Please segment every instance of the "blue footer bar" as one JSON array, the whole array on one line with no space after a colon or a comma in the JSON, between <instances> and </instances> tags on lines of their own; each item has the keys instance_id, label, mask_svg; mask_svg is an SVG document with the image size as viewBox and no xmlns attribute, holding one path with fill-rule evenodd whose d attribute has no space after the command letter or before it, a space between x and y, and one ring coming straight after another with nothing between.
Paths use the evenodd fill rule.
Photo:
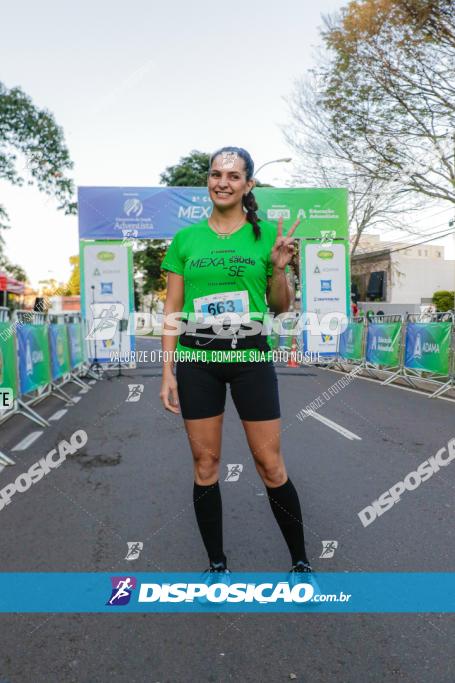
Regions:
<instances>
[{"instance_id":1,"label":"blue footer bar","mask_svg":"<svg viewBox=\"0 0 455 683\"><path fill-rule=\"evenodd\" d=\"M137 573L126 574L92 573L0 573L3 589L0 594L0 613L65 613L198 612L240 612L383 613L455 613L455 573L322 573L293 575L274 573L233 573L229 575L194 573Z\"/></svg>"}]
</instances>

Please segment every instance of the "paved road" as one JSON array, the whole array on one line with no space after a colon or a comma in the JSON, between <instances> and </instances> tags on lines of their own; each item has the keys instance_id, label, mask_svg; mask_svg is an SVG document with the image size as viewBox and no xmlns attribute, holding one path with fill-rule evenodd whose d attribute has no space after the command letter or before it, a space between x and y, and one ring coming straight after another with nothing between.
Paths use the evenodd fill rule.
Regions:
<instances>
[{"instance_id":1,"label":"paved road","mask_svg":"<svg viewBox=\"0 0 455 683\"><path fill-rule=\"evenodd\" d=\"M238 614L42 615L1 615L0 682L17 683L143 683L222 683L230 681L278 682L293 679L306 683L356 683L388 681L454 683L455 616L434 614L412 615L271 615ZM162 410L159 399L160 367L148 363L111 380L99 382L49 428L42 430L19 416L0 428L0 449L18 463L0 472L0 488L80 427L88 433L87 447L0 512L2 571L81 571L125 573L133 564L124 560L128 541L144 541L144 550L134 565L134 571L198 571L206 567L206 556L196 528L192 503L192 464L182 420ZM368 527L363 527L356 513L455 437L454 404L358 379L324 403L318 412L327 422L308 416L301 422L295 414L325 392L343 375L314 367L303 370L279 369L283 432L282 445L288 469L301 497L310 557L319 571L455 571L454 515L455 463L444 468ZM223 444L223 463L245 464L239 482L222 482L226 550L232 570L287 571L289 557L253 464L232 400L228 395ZM66 406L53 397L39 404L38 411L48 417ZM334 559L320 559L323 539L339 540ZM129 383L144 383L144 392L139 402L126 402ZM34 431L43 432L27 449L12 449ZM159 348L157 340L143 339L138 347L148 350ZM344 435L332 423L349 431ZM77 386L68 390L78 396Z\"/></svg>"}]
</instances>

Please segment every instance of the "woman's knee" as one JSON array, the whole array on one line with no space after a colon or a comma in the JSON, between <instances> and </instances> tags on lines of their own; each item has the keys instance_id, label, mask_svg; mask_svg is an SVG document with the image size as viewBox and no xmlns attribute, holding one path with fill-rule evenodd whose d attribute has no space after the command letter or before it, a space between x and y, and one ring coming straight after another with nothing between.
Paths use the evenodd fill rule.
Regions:
<instances>
[{"instance_id":1,"label":"woman's knee","mask_svg":"<svg viewBox=\"0 0 455 683\"><path fill-rule=\"evenodd\" d=\"M218 479L219 473L220 457L213 455L206 455L198 457L194 457L194 467L196 478L200 481L196 482L202 484L211 483L214 478Z\"/></svg>"},{"instance_id":2,"label":"woman's knee","mask_svg":"<svg viewBox=\"0 0 455 683\"><path fill-rule=\"evenodd\" d=\"M272 459L264 460L260 462L256 461L256 468L263 481L266 486L279 486L285 483L287 478L287 474L284 462L281 456Z\"/></svg>"}]
</instances>

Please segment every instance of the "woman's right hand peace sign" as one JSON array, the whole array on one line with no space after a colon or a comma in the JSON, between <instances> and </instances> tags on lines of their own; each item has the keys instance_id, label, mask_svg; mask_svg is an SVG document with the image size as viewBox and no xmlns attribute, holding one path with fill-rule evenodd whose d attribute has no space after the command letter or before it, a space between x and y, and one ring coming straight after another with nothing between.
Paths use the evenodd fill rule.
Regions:
<instances>
[{"instance_id":1,"label":"woman's right hand peace sign","mask_svg":"<svg viewBox=\"0 0 455 683\"><path fill-rule=\"evenodd\" d=\"M294 243L295 241L292 236L300 222L299 218L288 231L286 237L284 237L282 232L283 226L283 219L281 216L278 220L278 230L276 239L271 252L271 260L274 268L282 270L289 264L294 254Z\"/></svg>"}]
</instances>

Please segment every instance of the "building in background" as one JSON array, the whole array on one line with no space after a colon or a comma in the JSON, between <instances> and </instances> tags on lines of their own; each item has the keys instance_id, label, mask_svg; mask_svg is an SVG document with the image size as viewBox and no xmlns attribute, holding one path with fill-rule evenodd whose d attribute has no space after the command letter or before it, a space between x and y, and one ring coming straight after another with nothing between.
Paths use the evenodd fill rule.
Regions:
<instances>
[{"instance_id":1,"label":"building in background","mask_svg":"<svg viewBox=\"0 0 455 683\"><path fill-rule=\"evenodd\" d=\"M80 312L80 295L62 296L55 295L49 297L49 302L50 304L48 312L54 314L66 313L73 312Z\"/></svg>"},{"instance_id":2,"label":"building in background","mask_svg":"<svg viewBox=\"0 0 455 683\"><path fill-rule=\"evenodd\" d=\"M351 260L351 277L353 288L357 296L361 311L368 303L368 309L376 311L380 309L387 313L417 313L430 304L435 290L455 290L455 260L446 260L444 256L444 247L428 244L412 245L404 243L398 243L383 245L378 235L366 235L361 238L356 252Z\"/></svg>"}]
</instances>

